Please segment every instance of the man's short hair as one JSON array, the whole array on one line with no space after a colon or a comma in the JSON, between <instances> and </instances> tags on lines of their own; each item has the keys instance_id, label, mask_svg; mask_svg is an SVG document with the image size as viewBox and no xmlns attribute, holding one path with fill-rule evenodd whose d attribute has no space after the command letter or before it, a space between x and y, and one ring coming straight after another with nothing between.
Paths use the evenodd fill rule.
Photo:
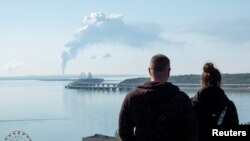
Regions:
<instances>
[{"instance_id":1,"label":"man's short hair","mask_svg":"<svg viewBox=\"0 0 250 141\"><path fill-rule=\"evenodd\" d=\"M157 72L161 72L165 70L166 68L170 68L170 61L168 57L162 54L158 54L154 55L151 59L150 64L150 68L155 71Z\"/></svg>"}]
</instances>

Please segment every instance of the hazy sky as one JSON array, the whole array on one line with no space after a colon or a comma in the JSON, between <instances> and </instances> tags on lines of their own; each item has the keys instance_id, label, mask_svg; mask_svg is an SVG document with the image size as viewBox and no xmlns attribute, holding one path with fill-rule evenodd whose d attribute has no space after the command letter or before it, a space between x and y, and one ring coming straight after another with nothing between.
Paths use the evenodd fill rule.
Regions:
<instances>
[{"instance_id":1,"label":"hazy sky","mask_svg":"<svg viewBox=\"0 0 250 141\"><path fill-rule=\"evenodd\" d=\"M31 75L62 74L62 68L65 68L65 74L79 74L81 71L86 73L91 71L94 74L147 74L147 69L150 59L154 54L159 53L167 55L171 60L172 74L197 74L201 73L203 64L208 61L212 61L224 73L250 73L250 67L250 1L244 0L211 0L207 1L195 0L160 0L156 1L150 0L107 0L103 1L91 0L42 0L38 1L34 0L0 0L0 76Z\"/></svg>"}]
</instances>

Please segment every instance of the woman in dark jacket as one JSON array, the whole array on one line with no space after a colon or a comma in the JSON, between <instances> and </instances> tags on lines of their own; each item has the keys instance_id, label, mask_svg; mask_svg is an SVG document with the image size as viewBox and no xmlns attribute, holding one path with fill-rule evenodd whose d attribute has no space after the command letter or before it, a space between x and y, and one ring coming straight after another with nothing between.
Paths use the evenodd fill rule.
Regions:
<instances>
[{"instance_id":1,"label":"woman in dark jacket","mask_svg":"<svg viewBox=\"0 0 250 141\"><path fill-rule=\"evenodd\" d=\"M202 87L195 96L191 98L193 106L194 109L197 116L198 121L199 125L200 139L206 134L209 133L210 136L211 134L211 128L218 126L225 127L229 128L237 126L239 122L236 108L234 104L225 94L225 93L221 87L221 75L218 69L214 67L215 66L211 63L206 63L203 68L203 71L201 79L201 87Z\"/></svg>"}]
</instances>

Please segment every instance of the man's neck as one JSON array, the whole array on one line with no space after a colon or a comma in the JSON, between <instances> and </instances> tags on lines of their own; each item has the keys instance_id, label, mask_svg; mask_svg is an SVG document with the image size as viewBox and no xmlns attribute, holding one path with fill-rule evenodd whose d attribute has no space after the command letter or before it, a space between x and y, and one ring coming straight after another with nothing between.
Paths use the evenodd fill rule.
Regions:
<instances>
[{"instance_id":1,"label":"man's neck","mask_svg":"<svg viewBox=\"0 0 250 141\"><path fill-rule=\"evenodd\" d=\"M151 80L149 81L156 82L167 82L167 80L159 79L151 78Z\"/></svg>"}]
</instances>

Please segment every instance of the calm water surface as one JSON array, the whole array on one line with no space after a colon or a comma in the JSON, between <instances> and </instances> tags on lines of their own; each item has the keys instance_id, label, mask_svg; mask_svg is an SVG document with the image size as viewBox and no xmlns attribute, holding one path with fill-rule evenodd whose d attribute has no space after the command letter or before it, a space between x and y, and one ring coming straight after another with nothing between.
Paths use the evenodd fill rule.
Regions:
<instances>
[{"instance_id":1,"label":"calm water surface","mask_svg":"<svg viewBox=\"0 0 250 141\"><path fill-rule=\"evenodd\" d=\"M117 129L118 121L118 115L122 101L126 94L126 92L103 92L65 89L64 86L70 82L64 81L0 81L0 140L3 140L11 131L18 130L24 131L30 135L34 141L53 141L57 140L64 141L80 141L82 137L91 135L98 133L110 135L114 135L114 133ZM227 93L228 97L234 101L239 114L240 122L245 122L250 121L250 114L249 110L250 106L250 93L235 92L233 93ZM110 82L116 82L123 79L122 77L112 77L106 78ZM193 96L195 92L191 91L187 92L189 96Z\"/></svg>"}]
</instances>

